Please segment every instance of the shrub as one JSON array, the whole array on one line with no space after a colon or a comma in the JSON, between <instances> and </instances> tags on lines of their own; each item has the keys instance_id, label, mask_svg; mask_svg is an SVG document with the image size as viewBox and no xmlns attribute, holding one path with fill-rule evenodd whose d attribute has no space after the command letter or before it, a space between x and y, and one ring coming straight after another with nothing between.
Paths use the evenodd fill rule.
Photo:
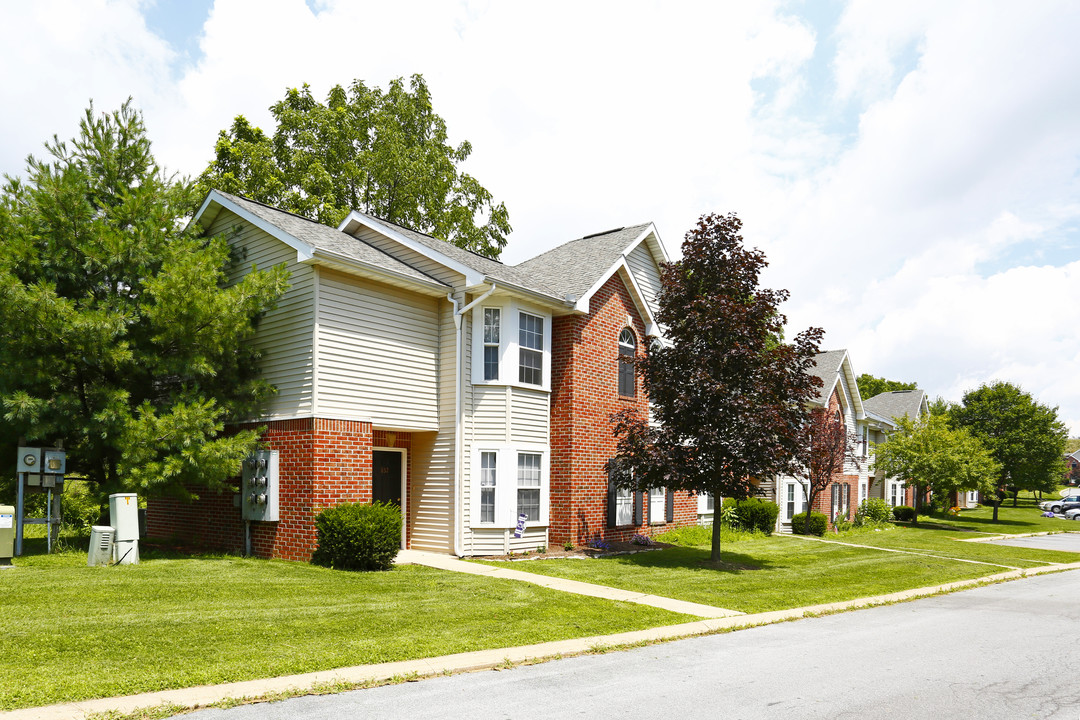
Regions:
<instances>
[{"instance_id":1,"label":"shrub","mask_svg":"<svg viewBox=\"0 0 1080 720\"><path fill-rule=\"evenodd\" d=\"M896 520L903 521L914 521L916 518L916 512L914 508L910 506L902 505L901 506L897 506L892 509L892 513Z\"/></svg>"},{"instance_id":2,"label":"shrub","mask_svg":"<svg viewBox=\"0 0 1080 720\"><path fill-rule=\"evenodd\" d=\"M826 516L818 512L810 512L810 534L821 536L825 534L828 524ZM806 512L794 515L792 519L792 531L796 534L806 534Z\"/></svg>"},{"instance_id":3,"label":"shrub","mask_svg":"<svg viewBox=\"0 0 1080 720\"><path fill-rule=\"evenodd\" d=\"M401 540L402 518L399 508L394 505L376 502L371 504L347 503L323 510L316 516L317 546L312 558L312 563L343 570L386 570L390 569L399 550Z\"/></svg>"},{"instance_id":4,"label":"shrub","mask_svg":"<svg viewBox=\"0 0 1080 720\"><path fill-rule=\"evenodd\" d=\"M723 500L720 510L720 524L725 527L736 528L740 526L740 517L736 508L736 501L730 497Z\"/></svg>"},{"instance_id":5,"label":"shrub","mask_svg":"<svg viewBox=\"0 0 1080 720\"><path fill-rule=\"evenodd\" d=\"M696 546L711 546L713 528L697 525L677 528L657 535L654 539L657 541L675 545L691 547Z\"/></svg>"},{"instance_id":6,"label":"shrub","mask_svg":"<svg viewBox=\"0 0 1080 720\"><path fill-rule=\"evenodd\" d=\"M740 520L740 524L743 529L749 531L759 531L769 536L775 528L780 507L775 503L757 498L750 498L738 502L736 507Z\"/></svg>"},{"instance_id":7,"label":"shrub","mask_svg":"<svg viewBox=\"0 0 1080 720\"><path fill-rule=\"evenodd\" d=\"M892 517L891 509L887 502L880 498L867 498L860 505L855 514L855 525L860 526L867 524L880 524L888 522Z\"/></svg>"}]
</instances>

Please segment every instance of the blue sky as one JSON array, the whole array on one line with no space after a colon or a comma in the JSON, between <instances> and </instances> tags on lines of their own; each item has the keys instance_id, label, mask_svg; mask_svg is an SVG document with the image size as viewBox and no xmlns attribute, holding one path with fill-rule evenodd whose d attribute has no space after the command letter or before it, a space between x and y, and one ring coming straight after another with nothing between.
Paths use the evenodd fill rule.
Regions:
<instances>
[{"instance_id":1,"label":"blue sky","mask_svg":"<svg viewBox=\"0 0 1080 720\"><path fill-rule=\"evenodd\" d=\"M317 97L356 78L373 85L422 72L454 142L467 138L475 149L465 168L509 207L514 230L503 259L513 264L567 240L608 228L653 221L673 255L686 231L703 212L739 212L748 243L764 249L771 263L764 281L792 291L787 310L792 333L811 324L826 328L826 349L849 348L856 372L916 381L931 393L954 400L983 381L1009 379L1060 410L1075 436L1080 434L1080 339L1073 328L1080 267L1080 5L1050 1L1025 6L1005 0L712 3L638 0L530 4L500 0L417 0L407 3L283 0L41 0L0 3L0 97L14 111L0 116L0 172L16 175L53 133L69 138L90 98L98 109L115 108L130 95L144 113L158 159L170 170L197 175L210 159L215 136L239 113L269 130L269 108L289 88L308 82Z\"/></svg>"}]
</instances>

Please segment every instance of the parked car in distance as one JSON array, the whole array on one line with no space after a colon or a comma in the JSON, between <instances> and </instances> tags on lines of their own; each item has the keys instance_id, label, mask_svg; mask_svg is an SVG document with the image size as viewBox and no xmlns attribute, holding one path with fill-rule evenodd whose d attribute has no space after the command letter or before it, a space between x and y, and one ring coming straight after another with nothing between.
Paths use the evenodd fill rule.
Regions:
<instances>
[{"instance_id":1,"label":"parked car in distance","mask_svg":"<svg viewBox=\"0 0 1080 720\"><path fill-rule=\"evenodd\" d=\"M1039 506L1042 510L1059 514L1072 509L1080 508L1080 495L1070 495L1068 496L1054 499L1041 502Z\"/></svg>"},{"instance_id":2,"label":"parked car in distance","mask_svg":"<svg viewBox=\"0 0 1080 720\"><path fill-rule=\"evenodd\" d=\"M1080 508L1074 508L1065 512L1065 518L1073 520L1080 521Z\"/></svg>"}]
</instances>

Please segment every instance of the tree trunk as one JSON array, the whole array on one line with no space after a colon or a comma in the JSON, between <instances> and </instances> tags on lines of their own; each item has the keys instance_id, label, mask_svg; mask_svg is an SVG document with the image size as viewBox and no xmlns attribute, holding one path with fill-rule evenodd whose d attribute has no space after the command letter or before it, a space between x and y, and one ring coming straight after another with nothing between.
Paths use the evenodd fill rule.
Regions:
<instances>
[{"instance_id":1,"label":"tree trunk","mask_svg":"<svg viewBox=\"0 0 1080 720\"><path fill-rule=\"evenodd\" d=\"M992 522L998 522L998 511L1000 503L1000 499L995 499L993 503L993 509Z\"/></svg>"},{"instance_id":2,"label":"tree trunk","mask_svg":"<svg viewBox=\"0 0 1080 720\"><path fill-rule=\"evenodd\" d=\"M711 545L710 562L718 565L721 561L721 533L720 514L719 509L720 505L715 505L716 509L714 512L714 516L712 528L712 536ZM722 497L717 499L722 504Z\"/></svg>"},{"instance_id":3,"label":"tree trunk","mask_svg":"<svg viewBox=\"0 0 1080 720\"><path fill-rule=\"evenodd\" d=\"M918 516L921 505L920 501L921 497L921 492L920 494L921 486L916 482L913 492L913 505L915 513L912 522L913 527L918 525Z\"/></svg>"}]
</instances>

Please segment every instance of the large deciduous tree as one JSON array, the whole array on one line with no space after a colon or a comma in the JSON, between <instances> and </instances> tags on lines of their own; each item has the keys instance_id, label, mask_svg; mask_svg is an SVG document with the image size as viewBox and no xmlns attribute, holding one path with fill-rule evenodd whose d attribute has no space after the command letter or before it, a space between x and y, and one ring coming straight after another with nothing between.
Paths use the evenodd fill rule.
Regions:
<instances>
[{"instance_id":1,"label":"large deciduous tree","mask_svg":"<svg viewBox=\"0 0 1080 720\"><path fill-rule=\"evenodd\" d=\"M789 292L758 287L759 275L767 263L762 251L744 248L740 221L733 213L726 216L704 215L685 237L682 260L664 266L657 319L665 329L665 340L638 362L658 426L629 410L612 416L619 449L611 467L627 470L619 475L620 484L639 489L665 487L740 499L750 496L757 481L792 470L808 439L808 405L821 383L809 374L823 333L819 328L806 329L788 343L781 340L786 319L777 309ZM713 532L711 560L720 564L720 532Z\"/></svg>"},{"instance_id":2,"label":"large deciduous tree","mask_svg":"<svg viewBox=\"0 0 1080 720\"><path fill-rule=\"evenodd\" d=\"M889 392L907 390L916 390L917 384L913 382L909 383L900 381L895 381L880 377L873 376L865 373L859 375L856 380L860 395L864 400L885 392Z\"/></svg>"},{"instance_id":3,"label":"large deciduous tree","mask_svg":"<svg viewBox=\"0 0 1080 720\"><path fill-rule=\"evenodd\" d=\"M1024 490L1046 492L1055 489L1066 468L1063 460L1065 444L1068 438L1067 427L1057 418L1057 409L1039 403L1028 393L1008 382L996 381L965 393L960 405L952 408L949 418L954 425L967 428L984 443L1001 467L993 507L993 521L997 523L999 506L1009 486Z\"/></svg>"},{"instance_id":4,"label":"large deciduous tree","mask_svg":"<svg viewBox=\"0 0 1080 720\"><path fill-rule=\"evenodd\" d=\"M994 491L1001 468L981 441L964 428L951 428L945 415L931 415L914 420L906 416L897 419L898 427L888 439L875 447L875 466L889 476L900 477L915 488L916 503L927 487L938 497L946 497L955 492L978 491L986 495Z\"/></svg>"},{"instance_id":5,"label":"large deciduous tree","mask_svg":"<svg viewBox=\"0 0 1080 720\"><path fill-rule=\"evenodd\" d=\"M846 464L858 465L854 435L849 431L841 415L824 408L816 408L810 412L807 441L798 457L798 463L793 475L802 485L806 499L805 529L804 534L810 535L811 511L818 496L826 489L836 476L843 473Z\"/></svg>"},{"instance_id":6,"label":"large deciduous tree","mask_svg":"<svg viewBox=\"0 0 1080 720\"><path fill-rule=\"evenodd\" d=\"M189 486L221 487L258 440L251 430L224 436L224 420L246 415L273 391L257 377L257 356L247 343L257 317L272 306L288 284L284 268L249 273L241 282L225 288L226 271L232 261L224 238L205 239L185 227L181 214L194 203L190 184L165 176L155 162L140 114L128 102L111 114L96 114L88 108L74 141L46 143L50 160L29 159L26 180L6 178L0 199L0 409L6 458L13 458L17 438L36 444L65 443L69 472L97 483L100 491L138 490L141 494L187 496Z\"/></svg>"},{"instance_id":7,"label":"large deciduous tree","mask_svg":"<svg viewBox=\"0 0 1080 720\"><path fill-rule=\"evenodd\" d=\"M392 81L386 91L354 81L347 90L339 85L332 88L324 105L313 98L308 86L288 90L284 99L270 108L278 126L271 137L238 115L229 130L220 132L213 161L200 178L201 186L239 194L336 226L354 209L433 235L488 257L497 258L511 229L508 212L476 179L458 168L473 152L470 142L448 145L446 122L433 110L429 90L421 75L412 75L408 89L401 77Z\"/></svg>"}]
</instances>

